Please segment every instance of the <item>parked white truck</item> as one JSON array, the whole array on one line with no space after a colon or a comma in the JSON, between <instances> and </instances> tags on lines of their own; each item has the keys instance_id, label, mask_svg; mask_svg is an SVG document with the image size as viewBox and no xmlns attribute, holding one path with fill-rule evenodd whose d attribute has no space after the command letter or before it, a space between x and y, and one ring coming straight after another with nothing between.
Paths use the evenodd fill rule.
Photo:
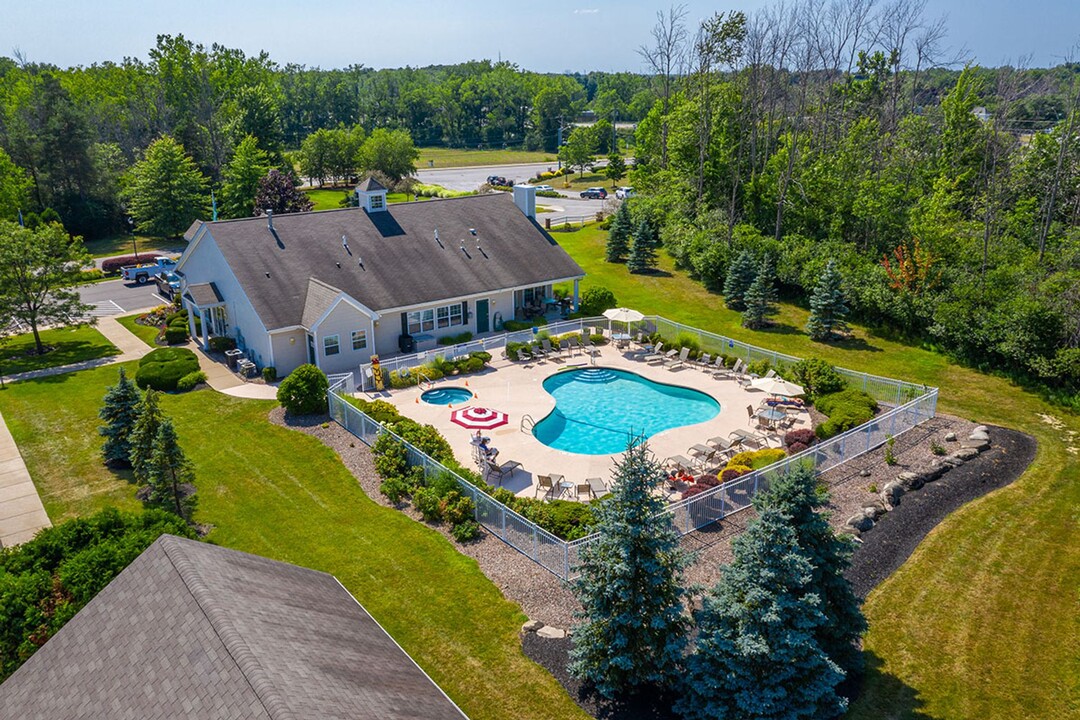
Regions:
<instances>
[{"instance_id":1,"label":"parked white truck","mask_svg":"<svg viewBox=\"0 0 1080 720\"><path fill-rule=\"evenodd\" d=\"M154 258L154 262L122 267L121 270L121 276L123 280L140 284L145 284L159 274L174 271L177 261L165 256L159 256Z\"/></svg>"}]
</instances>

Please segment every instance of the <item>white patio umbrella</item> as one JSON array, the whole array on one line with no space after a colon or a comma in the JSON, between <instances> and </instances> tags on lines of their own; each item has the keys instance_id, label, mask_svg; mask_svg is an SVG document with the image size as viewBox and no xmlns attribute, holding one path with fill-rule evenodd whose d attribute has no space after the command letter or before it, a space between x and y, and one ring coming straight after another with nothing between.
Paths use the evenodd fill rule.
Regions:
<instances>
[{"instance_id":1,"label":"white patio umbrella","mask_svg":"<svg viewBox=\"0 0 1080 720\"><path fill-rule=\"evenodd\" d=\"M756 378L751 381L750 387L760 390L773 395L785 397L792 397L803 395L805 391L803 387L774 376L773 378Z\"/></svg>"},{"instance_id":2,"label":"white patio umbrella","mask_svg":"<svg viewBox=\"0 0 1080 720\"><path fill-rule=\"evenodd\" d=\"M611 333L611 321L619 322L623 322L627 324L627 332L629 332L629 324L632 322L638 322L644 319L644 315L640 312L629 308L621 307L623 308L614 308L604 311L603 316L609 319L609 336Z\"/></svg>"}]
</instances>

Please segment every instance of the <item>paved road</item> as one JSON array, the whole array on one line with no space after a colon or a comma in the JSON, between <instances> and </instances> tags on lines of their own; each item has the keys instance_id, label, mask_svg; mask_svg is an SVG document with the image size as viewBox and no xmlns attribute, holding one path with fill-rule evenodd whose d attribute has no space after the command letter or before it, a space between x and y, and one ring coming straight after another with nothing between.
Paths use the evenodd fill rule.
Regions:
<instances>
[{"instance_id":1,"label":"paved road","mask_svg":"<svg viewBox=\"0 0 1080 720\"><path fill-rule=\"evenodd\" d=\"M94 306L89 315L99 317L125 314L136 310L166 304L170 301L158 293L155 283L139 285L118 280L114 280L85 286L79 289L79 294L83 302Z\"/></svg>"},{"instance_id":2,"label":"paved road","mask_svg":"<svg viewBox=\"0 0 1080 720\"><path fill-rule=\"evenodd\" d=\"M426 184L437 184L452 190L467 191L476 190L490 175L499 175L513 181L523 181L534 176L538 171L555 170L559 164L553 162L547 163L464 168L432 169L422 169L418 171L419 180ZM554 224L566 218L577 219L583 216L593 216L599 211L614 212L615 207L613 201L583 200L578 197L578 191L564 191L555 188L563 197L559 199L553 198L537 198L538 206L549 208L552 212L538 213L537 219L541 222L548 218Z\"/></svg>"}]
</instances>

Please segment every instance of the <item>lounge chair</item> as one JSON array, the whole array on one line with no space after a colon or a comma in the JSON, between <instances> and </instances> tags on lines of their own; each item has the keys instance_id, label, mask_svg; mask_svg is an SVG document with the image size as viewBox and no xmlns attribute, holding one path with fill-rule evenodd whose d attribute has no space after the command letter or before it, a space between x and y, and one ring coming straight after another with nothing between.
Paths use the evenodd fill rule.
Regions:
<instances>
[{"instance_id":1,"label":"lounge chair","mask_svg":"<svg viewBox=\"0 0 1080 720\"><path fill-rule=\"evenodd\" d=\"M669 357L664 360L664 364L670 371L685 364L687 360L690 351L690 347L683 347L678 356L679 357Z\"/></svg>"},{"instance_id":2,"label":"lounge chair","mask_svg":"<svg viewBox=\"0 0 1080 720\"><path fill-rule=\"evenodd\" d=\"M593 344L589 333L583 331L581 338L582 351L594 357L600 355L600 350Z\"/></svg>"},{"instance_id":3,"label":"lounge chair","mask_svg":"<svg viewBox=\"0 0 1080 720\"><path fill-rule=\"evenodd\" d=\"M556 349L552 345L549 339L545 338L541 342L542 346L545 356L550 355L557 355L558 353Z\"/></svg>"},{"instance_id":4,"label":"lounge chair","mask_svg":"<svg viewBox=\"0 0 1080 720\"><path fill-rule=\"evenodd\" d=\"M667 364L669 360L676 357L676 356L679 351L675 349L671 349L662 355L656 355L646 358L646 362L649 364Z\"/></svg>"},{"instance_id":5,"label":"lounge chair","mask_svg":"<svg viewBox=\"0 0 1080 720\"><path fill-rule=\"evenodd\" d=\"M548 352L541 346L531 346L529 350L534 358L540 360L546 359ZM548 346L550 349L550 342Z\"/></svg>"},{"instance_id":6,"label":"lounge chair","mask_svg":"<svg viewBox=\"0 0 1080 720\"><path fill-rule=\"evenodd\" d=\"M696 362L697 365L703 369L707 370L710 368L712 361L712 357L710 353L703 353Z\"/></svg>"},{"instance_id":7,"label":"lounge chair","mask_svg":"<svg viewBox=\"0 0 1080 720\"><path fill-rule=\"evenodd\" d=\"M559 342L559 354L565 354L567 358L572 357L572 353L568 339L564 339Z\"/></svg>"},{"instance_id":8,"label":"lounge chair","mask_svg":"<svg viewBox=\"0 0 1080 720\"><path fill-rule=\"evenodd\" d=\"M577 500L580 501L583 495L588 499L594 498L596 497L589 482L577 483L576 490Z\"/></svg>"},{"instance_id":9,"label":"lounge chair","mask_svg":"<svg viewBox=\"0 0 1080 720\"><path fill-rule=\"evenodd\" d=\"M537 485L534 494L534 498L537 497L541 489L545 490L545 498L554 495L556 491L555 485L551 477L547 475L537 475Z\"/></svg>"},{"instance_id":10,"label":"lounge chair","mask_svg":"<svg viewBox=\"0 0 1080 720\"><path fill-rule=\"evenodd\" d=\"M602 479L598 477L586 478L586 482L590 487L594 498L598 498L609 493L609 491L606 485Z\"/></svg>"},{"instance_id":11,"label":"lounge chair","mask_svg":"<svg viewBox=\"0 0 1080 720\"><path fill-rule=\"evenodd\" d=\"M731 368L728 368L722 364L723 360L720 356L717 359L717 369L713 376L717 379L734 379L737 375L741 367L742 362L741 359L736 361L735 365Z\"/></svg>"},{"instance_id":12,"label":"lounge chair","mask_svg":"<svg viewBox=\"0 0 1080 720\"><path fill-rule=\"evenodd\" d=\"M663 359L663 342L658 342L654 348L650 352L646 352L642 357L642 359L649 363L653 357Z\"/></svg>"},{"instance_id":13,"label":"lounge chair","mask_svg":"<svg viewBox=\"0 0 1080 720\"><path fill-rule=\"evenodd\" d=\"M485 477L489 478L494 476L500 486L504 476L511 475L518 469L524 470L522 463L515 461L507 461L501 464L497 464L490 460L485 460Z\"/></svg>"},{"instance_id":14,"label":"lounge chair","mask_svg":"<svg viewBox=\"0 0 1080 720\"><path fill-rule=\"evenodd\" d=\"M568 338L568 345L572 354L580 351L581 347L578 335L573 335Z\"/></svg>"}]
</instances>

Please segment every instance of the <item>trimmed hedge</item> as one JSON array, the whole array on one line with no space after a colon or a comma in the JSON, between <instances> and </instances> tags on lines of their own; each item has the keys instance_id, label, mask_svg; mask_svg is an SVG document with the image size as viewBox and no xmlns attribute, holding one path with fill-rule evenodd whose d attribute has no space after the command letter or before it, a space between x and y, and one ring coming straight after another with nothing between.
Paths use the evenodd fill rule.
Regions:
<instances>
[{"instance_id":1,"label":"trimmed hedge","mask_svg":"<svg viewBox=\"0 0 1080 720\"><path fill-rule=\"evenodd\" d=\"M787 454L783 449L777 448L763 448L755 451L744 451L737 454L728 462L727 468L735 468L746 467L753 470L764 468L784 458Z\"/></svg>"},{"instance_id":2,"label":"trimmed hedge","mask_svg":"<svg viewBox=\"0 0 1080 720\"><path fill-rule=\"evenodd\" d=\"M295 369L283 380L278 389L276 398L288 413L295 415L321 414L327 412L328 379L321 369L312 364L303 364Z\"/></svg>"},{"instance_id":3,"label":"trimmed hedge","mask_svg":"<svg viewBox=\"0 0 1080 720\"><path fill-rule=\"evenodd\" d=\"M863 424L873 418L879 408L876 401L864 391L853 389L848 389L819 397L815 403L818 410L830 418L815 429L817 437L824 440Z\"/></svg>"},{"instance_id":4,"label":"trimmed hedge","mask_svg":"<svg viewBox=\"0 0 1080 720\"><path fill-rule=\"evenodd\" d=\"M199 384L207 381L206 373L200 370L184 376L177 382L177 390L181 392L186 392L195 388Z\"/></svg>"},{"instance_id":5,"label":"trimmed hedge","mask_svg":"<svg viewBox=\"0 0 1080 720\"><path fill-rule=\"evenodd\" d=\"M102 262L102 270L104 274L118 273L122 267L133 265L146 261L147 256L145 254L141 256L130 255L111 258L107 259Z\"/></svg>"},{"instance_id":6,"label":"trimmed hedge","mask_svg":"<svg viewBox=\"0 0 1080 720\"><path fill-rule=\"evenodd\" d=\"M142 358L135 376L135 382L142 389L150 388L161 391L171 392L176 390L180 379L187 375L199 371L198 359L194 352L185 348L161 348L152 351Z\"/></svg>"}]
</instances>

